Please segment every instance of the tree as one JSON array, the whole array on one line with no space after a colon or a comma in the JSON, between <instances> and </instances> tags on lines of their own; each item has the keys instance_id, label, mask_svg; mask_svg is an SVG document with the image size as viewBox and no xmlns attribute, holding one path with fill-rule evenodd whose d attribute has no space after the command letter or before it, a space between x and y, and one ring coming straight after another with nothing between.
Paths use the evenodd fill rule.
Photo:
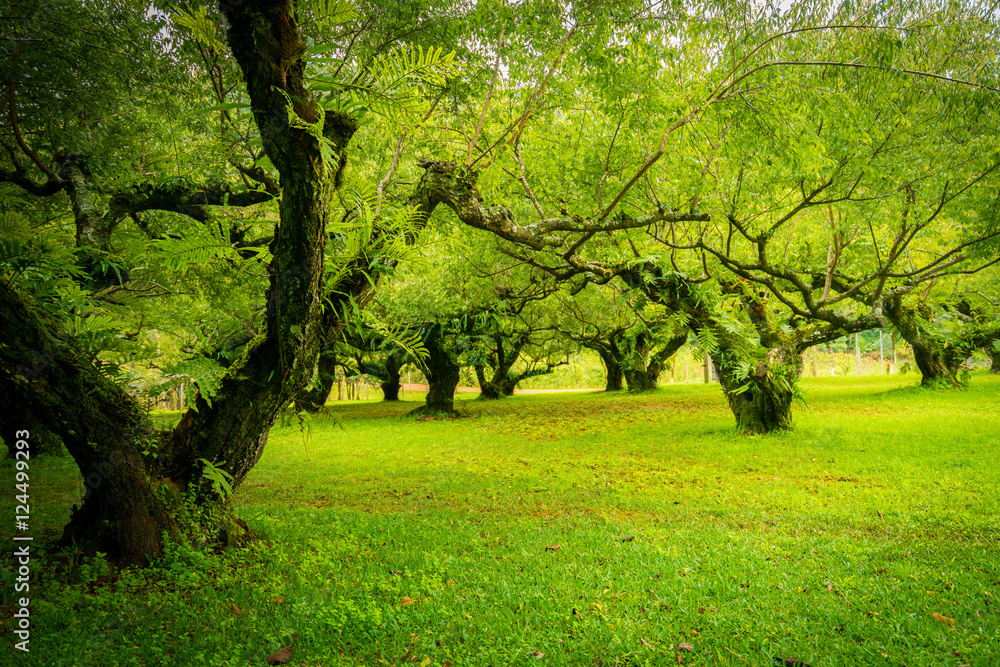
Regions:
<instances>
[{"instance_id":1,"label":"tree","mask_svg":"<svg viewBox=\"0 0 1000 667\"><path fill-rule=\"evenodd\" d=\"M70 336L57 316L34 307L29 296L7 281L0 295L0 330L13 341L1 350L0 382L11 409L32 416L62 438L87 482L89 493L64 531L64 540L107 552L127 563L141 563L163 548L163 539L184 539L174 510L188 491L209 508L218 507L220 499L202 475L206 465L227 476L235 489L260 457L270 428L282 409L309 384L318 352L343 324L343 316L365 300L379 266L374 260L394 245L413 238L414 228L373 225L362 236L346 226L341 234L341 259L331 272L324 270L331 210L347 164L347 147L357 128L357 120L339 106L337 97L319 97L306 80L308 50L293 2L244 2L223 6L226 22L225 38L242 73L254 125L280 194L278 220L267 248L267 284L260 329L218 381L212 396L200 391L193 406L171 432L157 432L135 398L104 373ZM50 196L63 189L73 194L77 241L102 251L115 224L153 202L196 217L203 204L232 203L240 194L226 189L125 187L100 208L80 195L88 193L85 166L54 152L20 148L49 180L38 187L15 168L8 180L35 196ZM161 25L135 7L130 20L142 25L149 41ZM237 540L247 536L244 524L224 518L222 534ZM90 271L96 285L111 283L110 274ZM246 193L257 201L271 199L266 190ZM423 57L418 66L425 75L431 68ZM405 68L400 80L411 81Z\"/></svg>"},{"instance_id":2,"label":"tree","mask_svg":"<svg viewBox=\"0 0 1000 667\"><path fill-rule=\"evenodd\" d=\"M561 279L603 283L619 275L629 286L684 317L719 369L721 384L741 431L762 432L788 427L803 349L853 332L883 326L896 298L951 270L975 270L987 263L957 265L994 244L997 229L991 211L996 165L985 148L993 135L991 74L980 69L973 54L989 41L989 15L954 6L926 15L909 8L887 14L876 8L843 6L830 14L827 7L799 4L784 12L740 6L689 20L697 29L680 53L667 37L657 62L677 63L676 68L647 74L642 59L650 56L652 28L639 28L642 58L624 49L625 62L643 75L627 78L630 102L621 105L621 89L603 80L582 51L561 52L534 89L559 111L546 114L534 96L511 123L498 123L510 137L487 147L488 164L501 163L510 177L506 188L497 184L497 174L477 174L456 165L443 200L465 224L488 231L512 243L509 253ZM853 261L845 291L834 293L818 278L849 273L835 241L821 265L814 249L823 230L821 213L833 215L832 238L852 234L837 222L846 218L889 237L886 245L860 243L868 252ZM899 268L914 237L932 238L935 256L904 271ZM591 85L551 93L556 64ZM563 193L544 195L539 176L562 173ZM672 86L690 71L706 72L696 85ZM961 35L942 32L941 21L964 25ZM972 125L953 112L957 107L975 112ZM942 221L945 217L964 222L956 234ZM664 166L660 160L671 151L677 157ZM576 107L559 101L559 94L575 100ZM658 137L644 146L634 137Z\"/></svg>"},{"instance_id":3,"label":"tree","mask_svg":"<svg viewBox=\"0 0 1000 667\"><path fill-rule=\"evenodd\" d=\"M644 295L637 299L634 294L623 295L610 287L588 286L577 294L561 297L562 309L566 315L559 324L561 333L581 346L595 351L604 363L606 371L606 391L622 390L626 382L630 392L641 392L655 389L660 375L668 360L687 342L688 328L669 312L654 306Z\"/></svg>"}]
</instances>

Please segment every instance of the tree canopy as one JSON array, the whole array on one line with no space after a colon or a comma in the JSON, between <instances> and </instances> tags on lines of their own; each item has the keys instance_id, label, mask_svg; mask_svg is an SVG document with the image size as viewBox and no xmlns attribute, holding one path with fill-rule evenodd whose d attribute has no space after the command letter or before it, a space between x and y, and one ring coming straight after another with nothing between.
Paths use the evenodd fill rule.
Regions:
<instances>
[{"instance_id":1,"label":"tree canopy","mask_svg":"<svg viewBox=\"0 0 1000 667\"><path fill-rule=\"evenodd\" d=\"M90 489L63 536L138 563L184 533L173 508L188 501L210 509L214 533L237 540L251 537L211 480L223 475L236 489L263 452L269 428L290 402L321 404L329 392L331 349L367 326L387 350L417 350L434 385L455 387L460 362L475 367L485 394L504 395L527 373L550 369L577 344L596 349L608 368L608 384L648 390L672 354L689 339L712 358L738 430L754 434L790 427L804 351L850 333L891 327L911 344L925 385L959 384L959 366L975 348L996 351L1000 176L996 123L999 93L995 12L976 3L551 3L390 3L244 0L178 5L60 0L47 6L16 2L4 13L6 92L0 139L1 386L12 402L0 425L63 441ZM193 382L189 408L175 428L162 432L143 410L140 393Z\"/></svg>"}]
</instances>

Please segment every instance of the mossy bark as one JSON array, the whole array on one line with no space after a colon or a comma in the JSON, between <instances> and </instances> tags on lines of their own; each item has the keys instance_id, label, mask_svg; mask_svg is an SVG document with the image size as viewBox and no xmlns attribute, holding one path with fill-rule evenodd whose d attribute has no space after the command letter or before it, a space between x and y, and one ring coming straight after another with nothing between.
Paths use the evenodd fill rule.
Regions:
<instances>
[{"instance_id":1,"label":"mossy bark","mask_svg":"<svg viewBox=\"0 0 1000 667\"><path fill-rule=\"evenodd\" d=\"M921 384L928 387L946 386L957 387L962 385L957 375L966 355L953 347L946 341L928 331L926 324L931 313L926 312L922 315L917 308L903 303L902 298L886 304L885 314L913 350L914 360L922 375Z\"/></svg>"},{"instance_id":2,"label":"mossy bark","mask_svg":"<svg viewBox=\"0 0 1000 667\"><path fill-rule=\"evenodd\" d=\"M403 365L404 356L400 351L395 351L390 353L386 356L384 365L386 378L381 382L380 387L383 393L383 401L390 402L397 402L400 400L401 380L401 369Z\"/></svg>"},{"instance_id":3,"label":"mossy bark","mask_svg":"<svg viewBox=\"0 0 1000 667\"><path fill-rule=\"evenodd\" d=\"M631 358L625 373L629 392L642 392L655 390L658 385L658 380L667 362L687 341L687 332L670 337L659 349L655 349L650 340L648 333L644 332L636 336L631 346Z\"/></svg>"},{"instance_id":4,"label":"mossy bark","mask_svg":"<svg viewBox=\"0 0 1000 667\"><path fill-rule=\"evenodd\" d=\"M316 387L302 392L295 400L295 408L299 411L304 410L311 413L316 413L325 406L336 380L336 371L339 363L337 357L330 349L321 353L317 362L318 383Z\"/></svg>"},{"instance_id":5,"label":"mossy bark","mask_svg":"<svg viewBox=\"0 0 1000 667\"><path fill-rule=\"evenodd\" d=\"M220 502L202 478L202 458L232 475L235 489L262 455L268 432L281 410L305 388L326 335L320 294L329 205L346 163L346 147L356 127L353 119L328 111L324 117L303 83L305 45L298 31L293 3L246 0L227 11L229 44L242 70L265 152L280 174L281 196L280 216L271 247L270 277L263 328L228 370L210 404L202 395L169 434L155 432L137 401L99 372L91 361L78 354L70 338L59 335L60 323L43 319L15 292L0 289L0 386L6 400L5 409L32 415L62 439L84 478L88 493L64 530L64 539L106 552L130 564L141 564L162 550L166 539L184 539L183 530L169 509L188 488L195 488L200 503L217 506ZM362 258L343 271L331 312L340 313L347 302L370 293L369 259ZM302 128L295 117L312 124L323 118L321 139ZM336 158L324 160L319 141L326 142Z\"/></svg>"},{"instance_id":6,"label":"mossy bark","mask_svg":"<svg viewBox=\"0 0 1000 667\"><path fill-rule=\"evenodd\" d=\"M414 416L424 415L428 416L449 415L457 414L454 407L454 396L460 377L460 366L447 348L444 336L436 332L427 336L425 340L425 347L428 353L428 357L425 362L425 369L428 380L429 388L424 405L410 412Z\"/></svg>"},{"instance_id":7,"label":"mossy bark","mask_svg":"<svg viewBox=\"0 0 1000 667\"><path fill-rule=\"evenodd\" d=\"M736 420L738 431L747 434L762 434L780 430L792 429L792 413L791 408L794 398L793 388L801 373L801 356L795 351L777 348L770 351L768 357L760 360L748 378L737 380L737 369L732 361L735 357L724 343L710 356L718 371L719 381L730 408Z\"/></svg>"},{"instance_id":8,"label":"mossy bark","mask_svg":"<svg viewBox=\"0 0 1000 667\"><path fill-rule=\"evenodd\" d=\"M148 473L150 459L143 454L161 442L160 435L152 430L136 401L98 371L90 361L79 354L68 337L58 337L59 322L46 319L31 309L17 292L0 290L0 384L12 422L16 424L16 414L25 415L26 426L32 420L43 420L47 429L60 436L81 472L87 491L82 507L74 510L62 540L102 551L127 564L146 564L148 554L158 553L163 547L163 533L179 538L180 529L167 510L156 479Z\"/></svg>"},{"instance_id":9,"label":"mossy bark","mask_svg":"<svg viewBox=\"0 0 1000 667\"><path fill-rule=\"evenodd\" d=\"M20 413L16 414L12 411L0 410L0 435L6 444L8 458L14 458L17 451L16 443L18 439L24 440L28 445L28 450L32 458L42 455L66 456L67 452L60 437L51 432L44 424L29 413ZM30 435L26 438L16 438L14 434L19 430L28 430Z\"/></svg>"}]
</instances>

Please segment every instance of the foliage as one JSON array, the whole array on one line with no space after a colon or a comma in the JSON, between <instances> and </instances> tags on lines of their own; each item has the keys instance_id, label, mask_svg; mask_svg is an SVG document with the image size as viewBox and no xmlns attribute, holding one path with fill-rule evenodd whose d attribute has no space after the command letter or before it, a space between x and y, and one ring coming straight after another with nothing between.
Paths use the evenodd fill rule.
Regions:
<instances>
[{"instance_id":1,"label":"foliage","mask_svg":"<svg viewBox=\"0 0 1000 667\"><path fill-rule=\"evenodd\" d=\"M225 461L217 462L210 462L205 459L197 459L203 466L203 478L209 482L214 493L224 500L230 496L233 492L231 484L233 477L219 466L224 466Z\"/></svg>"}]
</instances>

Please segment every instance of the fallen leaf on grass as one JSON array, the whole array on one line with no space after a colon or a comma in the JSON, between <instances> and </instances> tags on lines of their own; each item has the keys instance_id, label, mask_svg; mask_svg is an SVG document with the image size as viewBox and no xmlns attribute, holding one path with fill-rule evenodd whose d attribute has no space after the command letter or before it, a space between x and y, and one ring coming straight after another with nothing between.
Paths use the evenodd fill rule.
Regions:
<instances>
[{"instance_id":1,"label":"fallen leaf on grass","mask_svg":"<svg viewBox=\"0 0 1000 667\"><path fill-rule=\"evenodd\" d=\"M634 540L634 536L627 536L629 537L622 538L621 541L624 542L630 542Z\"/></svg>"},{"instance_id":2,"label":"fallen leaf on grass","mask_svg":"<svg viewBox=\"0 0 1000 667\"><path fill-rule=\"evenodd\" d=\"M884 517L881 511L877 511L877 514L880 519L883 519Z\"/></svg>"},{"instance_id":3,"label":"fallen leaf on grass","mask_svg":"<svg viewBox=\"0 0 1000 667\"><path fill-rule=\"evenodd\" d=\"M232 614L238 616L243 616L247 613L239 607L233 603L231 603L229 609Z\"/></svg>"},{"instance_id":4,"label":"fallen leaf on grass","mask_svg":"<svg viewBox=\"0 0 1000 667\"><path fill-rule=\"evenodd\" d=\"M400 599L400 604L403 605L408 605L416 602L418 601L405 596Z\"/></svg>"},{"instance_id":5,"label":"fallen leaf on grass","mask_svg":"<svg viewBox=\"0 0 1000 667\"><path fill-rule=\"evenodd\" d=\"M832 584L828 584L827 586L827 590L832 592L833 588Z\"/></svg>"},{"instance_id":6,"label":"fallen leaf on grass","mask_svg":"<svg viewBox=\"0 0 1000 667\"><path fill-rule=\"evenodd\" d=\"M693 651L694 649L693 645L689 643L680 643L676 646L678 650L689 651Z\"/></svg>"},{"instance_id":7,"label":"fallen leaf on grass","mask_svg":"<svg viewBox=\"0 0 1000 667\"><path fill-rule=\"evenodd\" d=\"M268 601L271 603L278 604L282 604L283 602L283 598L275 598Z\"/></svg>"},{"instance_id":8,"label":"fallen leaf on grass","mask_svg":"<svg viewBox=\"0 0 1000 667\"><path fill-rule=\"evenodd\" d=\"M285 663L290 660L292 649L298 636L297 634L292 634L293 642L289 645L277 651L267 658L267 665L276 665Z\"/></svg>"},{"instance_id":9,"label":"fallen leaf on grass","mask_svg":"<svg viewBox=\"0 0 1000 667\"><path fill-rule=\"evenodd\" d=\"M544 655L544 653L538 650L534 650L526 654L529 656L538 659L542 658Z\"/></svg>"},{"instance_id":10,"label":"fallen leaf on grass","mask_svg":"<svg viewBox=\"0 0 1000 667\"><path fill-rule=\"evenodd\" d=\"M943 624L949 625L950 627L954 627L955 623L955 619L936 613L932 613L933 618Z\"/></svg>"},{"instance_id":11,"label":"fallen leaf on grass","mask_svg":"<svg viewBox=\"0 0 1000 667\"><path fill-rule=\"evenodd\" d=\"M557 544L555 545L548 546L543 550L548 551L555 551L560 550L561 546Z\"/></svg>"},{"instance_id":12,"label":"fallen leaf on grass","mask_svg":"<svg viewBox=\"0 0 1000 667\"><path fill-rule=\"evenodd\" d=\"M655 648L655 644L652 643L648 641L641 637L639 639L641 644L647 647L651 648Z\"/></svg>"}]
</instances>

